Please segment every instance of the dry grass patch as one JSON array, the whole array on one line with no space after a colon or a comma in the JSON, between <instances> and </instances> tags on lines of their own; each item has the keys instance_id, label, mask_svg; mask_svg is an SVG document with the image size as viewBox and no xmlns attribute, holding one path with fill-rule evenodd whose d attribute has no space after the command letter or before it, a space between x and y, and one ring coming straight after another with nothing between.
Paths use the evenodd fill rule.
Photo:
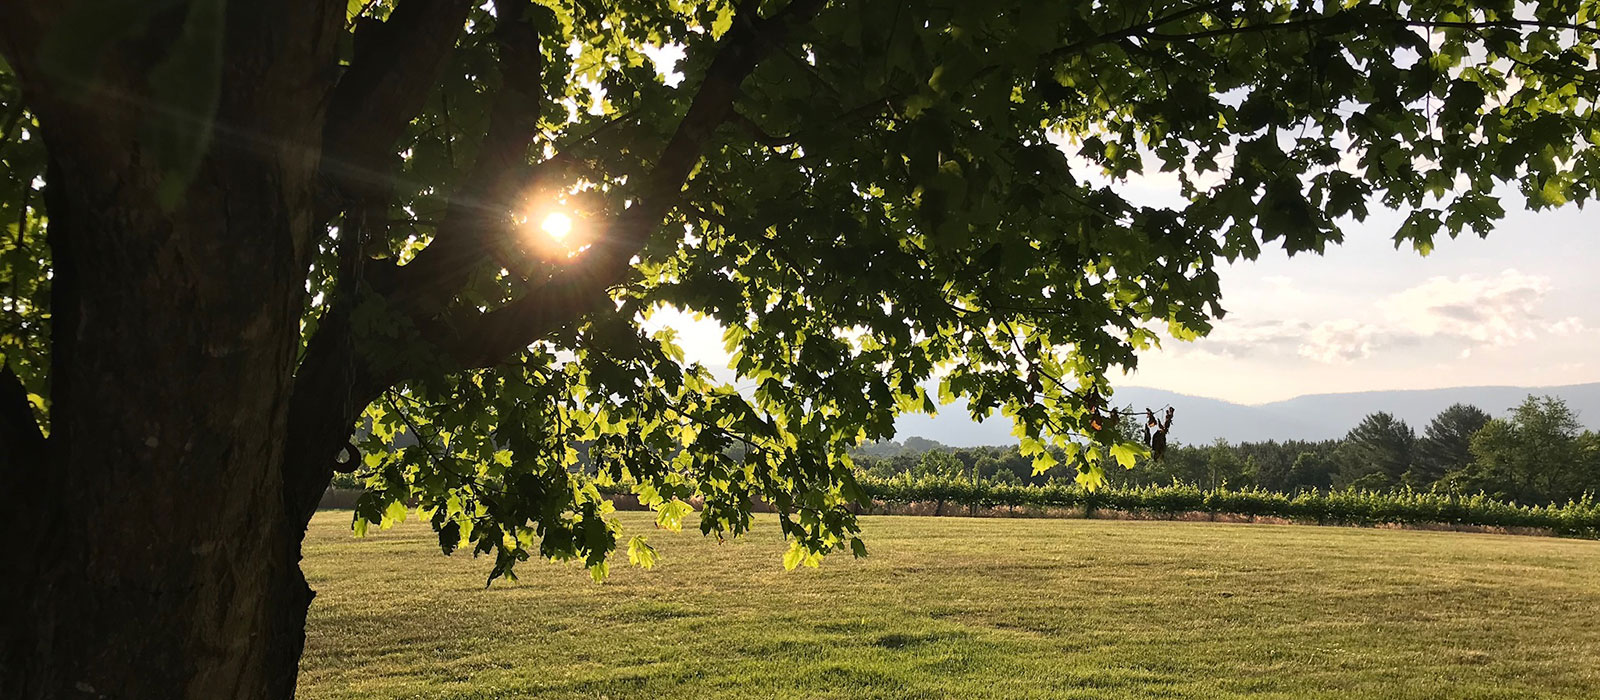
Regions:
<instances>
[{"instance_id":1,"label":"dry grass patch","mask_svg":"<svg viewBox=\"0 0 1600 700\"><path fill-rule=\"evenodd\" d=\"M306 571L319 595L312 609L300 690L304 698L1046 698L1600 698L1600 542L1460 533L1241 524L884 516L862 518L872 555L862 561L834 556L816 570L782 571L776 526L767 515L753 537L720 545L695 534L650 533L664 561L651 572L616 565L608 582L596 586L580 568L531 562L520 569L522 581L483 588L490 560L438 554L432 531L414 522L360 541L350 537L348 513L324 512L314 520L306 547ZM645 513L621 513L631 530L651 530Z\"/></svg>"}]
</instances>

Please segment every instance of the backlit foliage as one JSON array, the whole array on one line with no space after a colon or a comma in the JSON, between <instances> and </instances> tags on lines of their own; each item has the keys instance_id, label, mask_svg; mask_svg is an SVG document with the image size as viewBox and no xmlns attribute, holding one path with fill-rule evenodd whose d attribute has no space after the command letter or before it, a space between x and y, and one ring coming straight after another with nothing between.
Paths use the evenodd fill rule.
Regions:
<instances>
[{"instance_id":1,"label":"backlit foliage","mask_svg":"<svg viewBox=\"0 0 1600 700\"><path fill-rule=\"evenodd\" d=\"M343 294L360 363L393 384L367 408L358 431L359 473L371 491L358 508L357 530L403 518L413 501L439 531L441 546L494 554L500 576L528 557L581 560L600 577L621 534L598 487L625 482L674 530L687 520L720 537L745 531L755 498L774 504L793 543L790 567L843 547L864 552L848 503L861 497L845 450L862 440L890 437L895 414L963 397L975 416L1011 416L1025 450L1047 469L1055 447L1082 463L1081 482L1098 484L1105 454L1129 466L1147 451L1109 413L1109 377L1164 335L1192 339L1222 314L1216 266L1278 244L1291 253L1322 250L1376 205L1410 212L1394 239L1426 253L1437 236L1487 232L1507 205L1539 208L1586 200L1597 187L1594 67L1596 2L1188 2L1009 2L838 0L774 39L738 30L805 2L584 1L485 4L470 11L448 60L393 154L378 218L358 243L363 264L340 266L349 213L329 226L307 281L306 340ZM46 165L9 74L0 69L0 210L5 359L48 413L48 253L41 197ZM462 284L418 308L373 291L372 268L425 255L452 205L474 207L503 223ZM472 178L499 94L536 69L537 129L516 198L477 191ZM682 182L653 176L720 52L755 46L769 52L737 86L732 115L708 132ZM462 349L506 344L473 320L546 293L550 281L571 274L600 276L610 289L531 338L510 338L511 355L463 360ZM731 386L685 360L669 332L647 332L647 318L667 306L720 322L738 377ZM513 220L554 206L595 237L595 249L542 256ZM680 188L614 272L600 256L623 223ZM1175 179L1184 204L1170 208L1134 202L1124 183L1134 176ZM535 31L540 65L509 65L499 31L514 22ZM388 19L394 0L350 3L352 28ZM644 539L629 539L630 560L655 561Z\"/></svg>"}]
</instances>

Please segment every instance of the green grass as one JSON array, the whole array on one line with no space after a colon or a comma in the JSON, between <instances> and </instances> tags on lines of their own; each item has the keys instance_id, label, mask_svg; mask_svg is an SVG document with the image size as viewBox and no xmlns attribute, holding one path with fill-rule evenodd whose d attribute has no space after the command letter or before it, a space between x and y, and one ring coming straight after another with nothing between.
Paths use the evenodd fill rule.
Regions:
<instances>
[{"instance_id":1,"label":"green grass","mask_svg":"<svg viewBox=\"0 0 1600 700\"><path fill-rule=\"evenodd\" d=\"M579 567L529 561L518 569L522 580L483 587L492 560L439 554L431 529L413 522L359 541L350 536L348 512L323 512L311 523L304 566L318 595L312 607L299 691L303 698L1007 698L1600 698L1600 542L1445 532L1175 522L901 517L863 517L870 558L830 557L819 569L784 572L775 522L765 515L754 537L721 544L693 533L649 532L664 561L650 572L615 563L609 581L596 586ZM621 513L631 532L651 529L645 513Z\"/></svg>"}]
</instances>

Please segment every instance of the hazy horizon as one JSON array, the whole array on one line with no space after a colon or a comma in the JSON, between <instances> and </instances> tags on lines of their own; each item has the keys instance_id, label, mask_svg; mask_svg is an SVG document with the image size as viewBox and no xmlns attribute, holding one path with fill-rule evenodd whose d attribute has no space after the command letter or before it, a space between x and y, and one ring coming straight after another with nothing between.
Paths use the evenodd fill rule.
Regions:
<instances>
[{"instance_id":1,"label":"hazy horizon","mask_svg":"<svg viewBox=\"0 0 1600 700\"><path fill-rule=\"evenodd\" d=\"M1158 391L1179 394L1187 397L1225 402L1246 407L1260 407L1308 397L1351 395L1382 393L1452 391L1453 390L1508 389L1535 391L1543 389L1557 389L1600 384L1600 380L1545 384L1464 384L1409 388L1387 388L1355 389L1340 391L1323 391L1302 393L1266 401L1252 402L1239 401L1223 397L1180 391L1164 387L1129 383L1116 383L1114 389L1125 389Z\"/></svg>"}]
</instances>

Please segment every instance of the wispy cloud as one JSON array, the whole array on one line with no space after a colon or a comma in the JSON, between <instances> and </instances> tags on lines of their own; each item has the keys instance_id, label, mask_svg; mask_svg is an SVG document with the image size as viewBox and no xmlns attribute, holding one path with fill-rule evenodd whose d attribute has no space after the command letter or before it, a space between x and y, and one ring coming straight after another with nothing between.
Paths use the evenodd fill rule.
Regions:
<instances>
[{"instance_id":1,"label":"wispy cloud","mask_svg":"<svg viewBox=\"0 0 1600 700\"><path fill-rule=\"evenodd\" d=\"M1551 337L1566 337L1592 331L1581 318L1572 315L1554 321L1544 313L1551 296L1552 284L1548 278L1508 269L1496 274L1470 274L1453 277L1433 277L1403 290L1352 306L1347 310L1359 313L1320 320L1296 319L1229 319L1218 324L1211 335L1191 345L1191 354L1239 359L1257 359L1298 357L1325 364L1346 364L1369 359L1388 350L1431 344L1460 358L1472 357L1474 349L1507 347ZM1274 276L1269 281L1274 295L1292 295L1300 292L1288 278Z\"/></svg>"},{"instance_id":2,"label":"wispy cloud","mask_svg":"<svg viewBox=\"0 0 1600 700\"><path fill-rule=\"evenodd\" d=\"M1392 296L1381 303L1388 328L1409 329L1420 336L1450 339L1468 346L1505 347L1538 339L1544 332L1557 332L1554 324L1540 313L1552 286L1547 277L1525 274L1510 268L1496 275L1463 275L1456 277L1435 277ZM1581 319L1575 319L1560 332L1572 332L1582 327Z\"/></svg>"},{"instance_id":3,"label":"wispy cloud","mask_svg":"<svg viewBox=\"0 0 1600 700\"><path fill-rule=\"evenodd\" d=\"M1192 353L1235 358L1247 358L1268 354L1274 354L1293 348L1312 328L1312 324L1304 321L1267 320L1257 321L1240 319L1218 324L1210 334L1186 348Z\"/></svg>"},{"instance_id":4,"label":"wispy cloud","mask_svg":"<svg viewBox=\"0 0 1600 700\"><path fill-rule=\"evenodd\" d=\"M1548 332L1553 335L1561 337L1565 337L1579 334L1589 330L1581 318L1574 316L1569 316L1561 320L1551 324L1548 328Z\"/></svg>"},{"instance_id":5,"label":"wispy cloud","mask_svg":"<svg viewBox=\"0 0 1600 700\"><path fill-rule=\"evenodd\" d=\"M1352 319L1342 319L1320 323L1312 328L1297 348L1298 355L1323 363L1341 363L1370 358L1376 346L1383 338L1386 332L1377 326Z\"/></svg>"}]
</instances>

